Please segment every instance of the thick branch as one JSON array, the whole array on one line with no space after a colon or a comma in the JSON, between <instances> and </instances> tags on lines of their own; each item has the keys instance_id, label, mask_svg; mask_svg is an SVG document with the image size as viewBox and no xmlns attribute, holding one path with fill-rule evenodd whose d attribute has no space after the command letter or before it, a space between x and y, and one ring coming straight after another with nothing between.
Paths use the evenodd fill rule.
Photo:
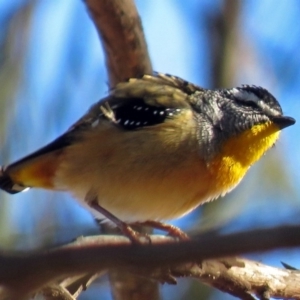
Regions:
<instances>
[{"instance_id":1,"label":"thick branch","mask_svg":"<svg viewBox=\"0 0 300 300\"><path fill-rule=\"evenodd\" d=\"M87 7L101 39L105 54L110 86L114 86L118 82L123 81L131 77L136 77L148 73L152 73L152 69L142 28L141 21L133 1L131 0L85 0Z\"/></svg>"},{"instance_id":2,"label":"thick branch","mask_svg":"<svg viewBox=\"0 0 300 300\"><path fill-rule=\"evenodd\" d=\"M164 276L156 275L158 270L171 269L171 275L187 275L197 277L209 284L224 290L232 289L232 293L238 293L249 290L259 294L266 290L271 295L289 298L300 299L300 293L296 283L300 279L298 271L280 270L241 259L220 260L215 262L207 262L197 271L192 263L206 259L236 255L241 253L258 252L285 247L300 246L300 226L287 226L280 228L257 230L224 236L206 235L198 236L195 240L183 242L174 242L171 238L158 236L151 236L152 242L150 246L146 240L144 245L132 245L125 237L105 236L83 238L72 244L55 250L42 253L34 253L30 255L0 255L0 281L5 288L9 288L13 293L17 292L25 295L56 279L89 272L95 273L101 270L115 268L128 269L133 272L142 273L162 281L169 281L163 270ZM177 266L183 263L191 265L183 266Z\"/></svg>"},{"instance_id":3,"label":"thick branch","mask_svg":"<svg viewBox=\"0 0 300 300\"><path fill-rule=\"evenodd\" d=\"M249 294L252 293L259 298L262 298L262 294L268 293L269 297L289 299L300 299L300 272L276 268L264 265L258 262L242 258L223 258L225 259L213 260L207 260L202 262L201 267L196 265L189 267L187 264L175 267L172 271L177 275L188 276L200 279L201 281L222 291L226 292L242 299L255 299Z\"/></svg>"}]
</instances>

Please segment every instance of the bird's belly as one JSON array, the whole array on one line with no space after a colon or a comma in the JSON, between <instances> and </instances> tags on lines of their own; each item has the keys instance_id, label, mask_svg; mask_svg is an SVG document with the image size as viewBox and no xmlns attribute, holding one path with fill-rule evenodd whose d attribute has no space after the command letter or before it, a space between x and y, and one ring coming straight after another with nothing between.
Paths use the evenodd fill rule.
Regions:
<instances>
[{"instance_id":1,"label":"bird's belly","mask_svg":"<svg viewBox=\"0 0 300 300\"><path fill-rule=\"evenodd\" d=\"M187 213L199 205L200 203L209 199L210 185L211 180L205 166L200 164L196 164L192 166L179 169L167 170L163 172L159 171L148 174L137 172L131 172L130 175L119 173L117 176L113 174L107 174L106 176L98 186L97 193L100 205L101 205L124 221L129 221L162 220L175 219ZM110 184L112 179L113 185Z\"/></svg>"},{"instance_id":2,"label":"bird's belly","mask_svg":"<svg viewBox=\"0 0 300 300\"><path fill-rule=\"evenodd\" d=\"M101 138L98 131L94 136L91 132L86 138L84 150L79 143L73 145L71 150L65 153L64 163L57 174L58 187L71 191L78 199L83 199L90 190L96 193L100 205L121 219L125 221L165 220L177 218L187 213L203 202L216 197L216 192L213 175L208 171L206 162L199 157L197 140L189 135L191 131L187 134L169 126L163 134L164 140L160 141L160 135L163 129L156 132L154 128L141 134L137 132L123 132L119 135L113 127L103 131L106 136L103 140L107 141L104 145L92 140ZM92 155L94 160L87 159L87 155ZM87 164L87 161L93 161L93 164ZM106 132L112 130L116 132ZM110 140L107 136L112 136ZM76 164L72 163L76 159Z\"/></svg>"},{"instance_id":3,"label":"bird's belly","mask_svg":"<svg viewBox=\"0 0 300 300\"><path fill-rule=\"evenodd\" d=\"M69 190L79 199L84 199L85 195L91 190L96 194L100 205L124 221L130 222L152 220L167 220L177 218L187 213L199 205L199 204L212 198L212 185L213 179L211 175L207 170L206 164L198 158L198 161L190 159L180 163L180 166L166 165L166 163L145 162L139 167L134 163L122 167L109 159L101 163L102 168L97 170L97 174L94 178L91 173L96 174L96 170L91 170L92 166L89 168L82 168L80 177L73 177L72 182L65 182Z\"/></svg>"}]
</instances>

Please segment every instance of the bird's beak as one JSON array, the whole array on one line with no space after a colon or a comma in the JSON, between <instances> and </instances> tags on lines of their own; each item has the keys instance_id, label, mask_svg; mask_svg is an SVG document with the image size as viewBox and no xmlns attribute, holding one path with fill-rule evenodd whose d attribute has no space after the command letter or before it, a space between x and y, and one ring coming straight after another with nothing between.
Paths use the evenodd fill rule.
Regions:
<instances>
[{"instance_id":1,"label":"bird's beak","mask_svg":"<svg viewBox=\"0 0 300 300\"><path fill-rule=\"evenodd\" d=\"M296 120L294 118L285 116L275 116L277 117L273 117L272 120L274 123L278 125L280 129L283 129L294 124L295 124Z\"/></svg>"}]
</instances>

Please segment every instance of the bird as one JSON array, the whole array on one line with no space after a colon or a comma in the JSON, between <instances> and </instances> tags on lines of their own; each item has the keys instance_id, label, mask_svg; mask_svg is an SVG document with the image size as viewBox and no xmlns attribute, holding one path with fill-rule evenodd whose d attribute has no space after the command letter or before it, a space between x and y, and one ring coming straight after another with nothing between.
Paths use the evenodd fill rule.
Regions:
<instances>
[{"instance_id":1,"label":"bird","mask_svg":"<svg viewBox=\"0 0 300 300\"><path fill-rule=\"evenodd\" d=\"M238 185L252 165L262 157L277 141L281 130L295 123L295 119L283 115L282 108L273 95L264 88L252 85L244 85L234 88L206 89L175 76L161 73L153 73L130 79L119 83L109 91L107 96L92 106L85 115L81 118L62 135L41 149L11 164L0 169L0 189L12 194L17 193L29 188L40 188L49 190L68 191L85 206L99 212L122 229L126 234L127 224L152 222L163 225L167 221L181 217L189 213L201 204L225 195Z\"/></svg>"}]
</instances>

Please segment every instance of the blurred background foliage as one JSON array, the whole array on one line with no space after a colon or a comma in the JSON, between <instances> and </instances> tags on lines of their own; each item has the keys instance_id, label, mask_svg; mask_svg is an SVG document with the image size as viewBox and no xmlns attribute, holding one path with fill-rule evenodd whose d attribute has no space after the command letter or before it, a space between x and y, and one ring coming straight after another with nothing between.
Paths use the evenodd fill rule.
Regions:
<instances>
[{"instance_id":1,"label":"blurred background foliage","mask_svg":"<svg viewBox=\"0 0 300 300\"><path fill-rule=\"evenodd\" d=\"M107 76L100 42L82 1L66 0L18 0L10 1L0 0L0 164L7 164L42 146L63 132L87 110L89 106L107 93ZM191 0L185 1L175 0L153 1L136 0L142 20L152 61L155 70L176 75L208 88L237 86L244 83L262 86L269 90L279 99L285 114L299 120L300 110L299 98L300 92L300 26L299 21L300 5L297 0L274 1L268 0L229 1ZM284 224L299 223L300 208L299 193L300 162L299 123L285 130L276 146L254 166L239 187L223 199L205 205L182 219L172 222L185 230L198 231L218 226L223 233ZM97 234L97 227L90 214L67 194L33 190L13 196L0 192L0 249L37 249L66 243L81 235ZM192 280L183 279L177 286L163 286L161 290L164 299L233 299L231 297L210 289ZM299 249L276 251L261 255L257 254L249 257L274 266L280 266L280 260L296 267L300 266ZM92 300L97 292L97 299L111 299L106 279L102 279L79 298Z\"/></svg>"}]
</instances>

